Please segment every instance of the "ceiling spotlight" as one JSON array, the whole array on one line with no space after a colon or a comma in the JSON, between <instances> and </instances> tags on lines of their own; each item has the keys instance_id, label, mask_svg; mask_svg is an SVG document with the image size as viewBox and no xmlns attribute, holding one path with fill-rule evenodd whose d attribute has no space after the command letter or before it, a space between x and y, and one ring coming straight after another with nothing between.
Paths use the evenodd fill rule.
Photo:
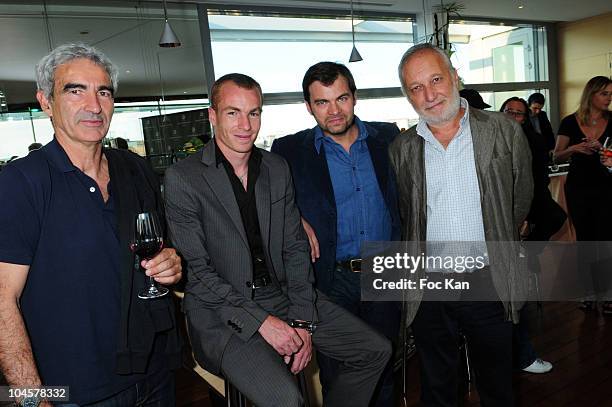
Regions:
<instances>
[{"instance_id":1,"label":"ceiling spotlight","mask_svg":"<svg viewBox=\"0 0 612 407\"><path fill-rule=\"evenodd\" d=\"M166 4L166 0L163 0L164 14L165 23L161 37L159 41L159 46L165 48L180 47L181 43L171 26L168 20Z\"/></svg>"},{"instance_id":2,"label":"ceiling spotlight","mask_svg":"<svg viewBox=\"0 0 612 407\"><path fill-rule=\"evenodd\" d=\"M358 62L363 60L355 45L353 45L352 51L349 60L349 62Z\"/></svg>"},{"instance_id":3,"label":"ceiling spotlight","mask_svg":"<svg viewBox=\"0 0 612 407\"><path fill-rule=\"evenodd\" d=\"M525 7L523 5L519 5L518 7L519 9L523 9Z\"/></svg>"}]
</instances>

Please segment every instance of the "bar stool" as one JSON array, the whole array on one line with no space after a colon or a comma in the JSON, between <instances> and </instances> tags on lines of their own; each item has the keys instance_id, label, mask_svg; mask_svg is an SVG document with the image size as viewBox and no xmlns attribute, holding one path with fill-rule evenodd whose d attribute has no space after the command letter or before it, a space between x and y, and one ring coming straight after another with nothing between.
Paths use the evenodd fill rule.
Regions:
<instances>
[{"instance_id":1,"label":"bar stool","mask_svg":"<svg viewBox=\"0 0 612 407\"><path fill-rule=\"evenodd\" d=\"M470 361L468 342L464 334L460 333L459 350L460 354L458 377L458 382L459 400L463 400L466 396L470 394L474 385L474 378L473 367Z\"/></svg>"}]
</instances>

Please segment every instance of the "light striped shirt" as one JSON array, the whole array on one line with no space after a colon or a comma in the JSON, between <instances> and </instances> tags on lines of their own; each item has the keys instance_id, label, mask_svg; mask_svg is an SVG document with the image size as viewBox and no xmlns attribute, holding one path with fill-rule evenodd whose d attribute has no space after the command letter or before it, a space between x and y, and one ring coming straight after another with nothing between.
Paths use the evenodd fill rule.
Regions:
<instances>
[{"instance_id":1,"label":"light striped shirt","mask_svg":"<svg viewBox=\"0 0 612 407\"><path fill-rule=\"evenodd\" d=\"M420 119L416 129L418 133L425 141L424 154L427 195L427 241L450 242L485 242L485 238L481 202L481 197L477 175L475 158L469 119L469 111L467 101L461 97L461 107L465 109L458 132L445 149L432 133L424 120ZM478 244L473 246L473 250L467 249L472 253L462 253L466 255L477 255L486 250L486 244Z\"/></svg>"}]
</instances>

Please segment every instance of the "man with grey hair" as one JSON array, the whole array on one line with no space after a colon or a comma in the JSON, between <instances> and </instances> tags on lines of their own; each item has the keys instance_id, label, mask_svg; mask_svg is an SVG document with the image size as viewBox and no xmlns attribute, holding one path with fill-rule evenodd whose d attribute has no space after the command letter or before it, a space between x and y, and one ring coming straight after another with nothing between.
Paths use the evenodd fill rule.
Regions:
<instances>
[{"instance_id":1,"label":"man with grey hair","mask_svg":"<svg viewBox=\"0 0 612 407\"><path fill-rule=\"evenodd\" d=\"M492 242L512 242L519 239L519 227L528 213L532 196L532 183L529 148L519 126L498 113L482 111L468 107L467 101L459 96L457 74L446 53L429 44L419 44L404 53L398 71L403 91L419 116L419 123L398 136L390 147L391 162L399 181L400 212L404 239L416 242L470 242L468 247L483 247L490 251L494 249ZM466 337L482 406L512 406L512 327L509 317L516 317L520 304L512 302L516 294L511 277L513 271L496 252L489 253L488 262L483 269L471 273L472 289L479 288L479 293L465 293L473 301L429 301L431 293L411 292L411 301L406 303L406 323L412 323L421 362L421 399L426 406L457 406L457 375L459 359L458 345L460 332ZM493 294L489 301L478 300L485 293Z\"/></svg>"},{"instance_id":2,"label":"man with grey hair","mask_svg":"<svg viewBox=\"0 0 612 407\"><path fill-rule=\"evenodd\" d=\"M138 264L160 284L174 284L182 277L181 261L174 249L165 248L149 260L137 259L128 248L137 213L154 211L163 216L163 208L157 178L144 160L131 152L104 148L101 143L108 131L114 108L114 93L117 88L117 71L108 58L95 49L83 44L67 44L57 48L41 60L36 69L38 90L36 96L42 108L51 119L55 134L51 143L6 166L0 175L0 366L9 385L27 389L66 385L68 389L59 405L174 406L174 382L172 370L180 364L180 350L172 300L168 296L153 300L138 299L137 294L145 285L145 275L134 271ZM43 398L27 397L16 401L25 406L51 405Z\"/></svg>"}]
</instances>

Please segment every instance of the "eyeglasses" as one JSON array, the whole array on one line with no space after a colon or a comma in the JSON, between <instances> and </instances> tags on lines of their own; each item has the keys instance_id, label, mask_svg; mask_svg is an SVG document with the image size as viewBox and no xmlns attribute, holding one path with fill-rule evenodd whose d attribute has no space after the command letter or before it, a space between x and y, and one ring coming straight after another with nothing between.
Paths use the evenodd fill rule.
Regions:
<instances>
[{"instance_id":1,"label":"eyeglasses","mask_svg":"<svg viewBox=\"0 0 612 407\"><path fill-rule=\"evenodd\" d=\"M506 115L507 114L518 117L525 116L526 112L522 112L513 110L506 109L503 111Z\"/></svg>"}]
</instances>

